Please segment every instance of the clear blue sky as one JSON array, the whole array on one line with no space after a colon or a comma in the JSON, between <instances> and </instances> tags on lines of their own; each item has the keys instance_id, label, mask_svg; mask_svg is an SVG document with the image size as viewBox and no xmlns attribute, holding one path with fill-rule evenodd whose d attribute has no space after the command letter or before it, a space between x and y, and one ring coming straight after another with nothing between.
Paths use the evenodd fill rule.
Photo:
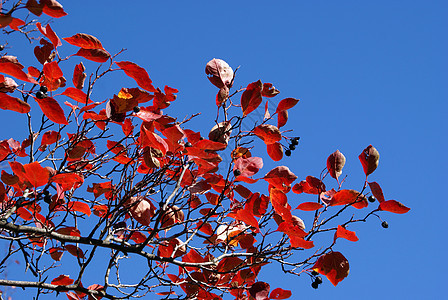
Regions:
<instances>
[{"instance_id":1,"label":"clear blue sky","mask_svg":"<svg viewBox=\"0 0 448 300\"><path fill-rule=\"evenodd\" d=\"M147 69L155 86L169 85L180 90L178 98L167 113L181 118L202 110L204 116L192 125L198 129L215 116L215 100L216 88L209 83L204 73L205 63L214 57L224 59L234 68L240 65L235 86L244 86L253 81L272 82L281 92L279 100L288 97L301 98L299 104L291 110L288 128L293 128L302 141L299 147L285 162L301 180L308 175L318 176L325 165L327 156L338 148L348 159L343 173L348 175L347 185L356 189L362 187L363 175L357 156L370 143L380 151L380 166L370 179L380 183L387 199L399 200L412 209L408 214L400 215L385 212L381 216L389 222L389 229L382 229L379 221L372 218L369 223L351 227L361 239L357 242L339 241L336 249L344 253L351 265L350 275L335 288L326 279L318 290L311 289L309 277L287 277L274 267L258 279L271 283L271 289L278 287L293 290L292 299L439 299L445 284L448 265L445 255L447 247L446 211L448 207L443 190L447 187L446 172L447 127L448 65L448 1L413 1L248 1L60 1L69 15L54 22L51 26L61 38L81 32L95 35L111 54L123 48L129 49L120 57L133 61ZM101 102L124 86L134 86L134 81L109 82L95 91L92 98Z\"/></svg>"}]
</instances>

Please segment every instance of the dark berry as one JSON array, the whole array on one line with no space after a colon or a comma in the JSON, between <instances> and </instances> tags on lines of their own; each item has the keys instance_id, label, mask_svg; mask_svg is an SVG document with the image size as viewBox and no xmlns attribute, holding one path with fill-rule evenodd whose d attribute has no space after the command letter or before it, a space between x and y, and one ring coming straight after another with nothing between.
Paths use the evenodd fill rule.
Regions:
<instances>
[{"instance_id":1,"label":"dark berry","mask_svg":"<svg viewBox=\"0 0 448 300\"><path fill-rule=\"evenodd\" d=\"M368 201L373 203L374 202L376 201L376 198L372 195L368 197Z\"/></svg>"},{"instance_id":2,"label":"dark berry","mask_svg":"<svg viewBox=\"0 0 448 300\"><path fill-rule=\"evenodd\" d=\"M300 143L298 142L299 138L298 137L294 137L296 138L291 139L291 144L293 145L297 145Z\"/></svg>"},{"instance_id":3,"label":"dark berry","mask_svg":"<svg viewBox=\"0 0 448 300\"><path fill-rule=\"evenodd\" d=\"M236 169L233 171L234 175L234 176L238 176L241 175L241 171L238 169Z\"/></svg>"},{"instance_id":4,"label":"dark berry","mask_svg":"<svg viewBox=\"0 0 448 300\"><path fill-rule=\"evenodd\" d=\"M50 192L48 190L44 190L43 192L44 196L46 196L50 195Z\"/></svg>"},{"instance_id":5,"label":"dark berry","mask_svg":"<svg viewBox=\"0 0 448 300\"><path fill-rule=\"evenodd\" d=\"M292 150L289 149L285 150L285 154L286 156L290 156L291 155L291 151Z\"/></svg>"},{"instance_id":6,"label":"dark berry","mask_svg":"<svg viewBox=\"0 0 448 300\"><path fill-rule=\"evenodd\" d=\"M381 225L383 228L388 228L389 226L387 221L383 221Z\"/></svg>"},{"instance_id":7,"label":"dark berry","mask_svg":"<svg viewBox=\"0 0 448 300\"><path fill-rule=\"evenodd\" d=\"M0 51L3 51L4 49L4 45L0 45Z\"/></svg>"},{"instance_id":8,"label":"dark berry","mask_svg":"<svg viewBox=\"0 0 448 300\"><path fill-rule=\"evenodd\" d=\"M49 204L53 201L51 201L51 196L49 195L45 195L43 200L45 200L43 201Z\"/></svg>"},{"instance_id":9,"label":"dark berry","mask_svg":"<svg viewBox=\"0 0 448 300\"><path fill-rule=\"evenodd\" d=\"M317 276L314 281L315 282L318 284L322 284L323 281L321 276Z\"/></svg>"},{"instance_id":10,"label":"dark berry","mask_svg":"<svg viewBox=\"0 0 448 300\"><path fill-rule=\"evenodd\" d=\"M314 270L311 272L311 275L316 276L320 274Z\"/></svg>"},{"instance_id":11,"label":"dark berry","mask_svg":"<svg viewBox=\"0 0 448 300\"><path fill-rule=\"evenodd\" d=\"M290 151L291 150L295 150L296 149L295 145L291 144L289 146Z\"/></svg>"},{"instance_id":12,"label":"dark berry","mask_svg":"<svg viewBox=\"0 0 448 300\"><path fill-rule=\"evenodd\" d=\"M203 140L204 138L202 136L198 139L200 140Z\"/></svg>"},{"instance_id":13,"label":"dark berry","mask_svg":"<svg viewBox=\"0 0 448 300\"><path fill-rule=\"evenodd\" d=\"M319 285L318 283L314 281L315 282L312 282L311 286L315 289L316 289L320 286Z\"/></svg>"},{"instance_id":14,"label":"dark berry","mask_svg":"<svg viewBox=\"0 0 448 300\"><path fill-rule=\"evenodd\" d=\"M149 193L154 194L155 193L155 189L151 188L149 191Z\"/></svg>"},{"instance_id":15,"label":"dark berry","mask_svg":"<svg viewBox=\"0 0 448 300\"><path fill-rule=\"evenodd\" d=\"M48 88L45 86L40 86L40 91L44 93L47 93L48 92Z\"/></svg>"},{"instance_id":16,"label":"dark berry","mask_svg":"<svg viewBox=\"0 0 448 300\"><path fill-rule=\"evenodd\" d=\"M190 142L186 142L184 146L187 147L192 147L192 144Z\"/></svg>"},{"instance_id":17,"label":"dark berry","mask_svg":"<svg viewBox=\"0 0 448 300\"><path fill-rule=\"evenodd\" d=\"M140 112L140 107L139 106L135 106L134 108L133 106L133 112L136 113Z\"/></svg>"},{"instance_id":18,"label":"dark berry","mask_svg":"<svg viewBox=\"0 0 448 300\"><path fill-rule=\"evenodd\" d=\"M37 92L36 93L36 97L39 99L43 99L47 97L46 93L42 92L43 91L39 91Z\"/></svg>"}]
</instances>

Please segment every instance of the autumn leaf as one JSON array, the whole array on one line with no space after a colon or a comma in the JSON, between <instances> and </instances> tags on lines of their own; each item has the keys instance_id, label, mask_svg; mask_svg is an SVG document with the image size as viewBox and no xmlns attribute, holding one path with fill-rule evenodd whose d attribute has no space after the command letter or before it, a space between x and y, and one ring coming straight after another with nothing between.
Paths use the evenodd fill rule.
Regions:
<instances>
[{"instance_id":1,"label":"autumn leaf","mask_svg":"<svg viewBox=\"0 0 448 300\"><path fill-rule=\"evenodd\" d=\"M262 96L261 92L263 86L261 80L249 84L243 93L241 97L241 105L243 113L243 116L246 116L253 111L261 104L262 100Z\"/></svg>"},{"instance_id":2,"label":"autumn leaf","mask_svg":"<svg viewBox=\"0 0 448 300\"><path fill-rule=\"evenodd\" d=\"M85 68L82 62L81 62L75 66L74 70L73 77L72 81L76 89L82 89L84 86L84 82L86 78Z\"/></svg>"},{"instance_id":3,"label":"autumn leaf","mask_svg":"<svg viewBox=\"0 0 448 300\"><path fill-rule=\"evenodd\" d=\"M75 188L75 189L82 185L84 181L83 177L75 173L61 173L56 175L51 178L51 181L60 184L63 188L65 190L70 190L71 188Z\"/></svg>"},{"instance_id":4,"label":"autumn leaf","mask_svg":"<svg viewBox=\"0 0 448 300\"><path fill-rule=\"evenodd\" d=\"M35 187L37 187L42 186L47 184L49 179L49 171L45 168L43 168L38 162L34 162L32 163L23 165L24 170L27 178L30 183Z\"/></svg>"},{"instance_id":5,"label":"autumn leaf","mask_svg":"<svg viewBox=\"0 0 448 300\"><path fill-rule=\"evenodd\" d=\"M87 96L82 90L75 88L70 87L66 88L62 94L80 103L86 104L88 103L92 103L93 101L87 98Z\"/></svg>"},{"instance_id":6,"label":"autumn leaf","mask_svg":"<svg viewBox=\"0 0 448 300\"><path fill-rule=\"evenodd\" d=\"M342 173L342 168L344 167L346 160L345 156L338 150L335 151L335 152L330 155L327 159L327 168L331 176L337 180L338 180L338 178Z\"/></svg>"},{"instance_id":7,"label":"autumn leaf","mask_svg":"<svg viewBox=\"0 0 448 300\"><path fill-rule=\"evenodd\" d=\"M339 225L338 224L337 230L335 234L334 239L335 240L338 238L343 238L348 240L354 242L358 241L359 239L354 231L350 231L346 229L343 226Z\"/></svg>"},{"instance_id":8,"label":"autumn leaf","mask_svg":"<svg viewBox=\"0 0 448 300\"><path fill-rule=\"evenodd\" d=\"M290 298L292 294L291 291L287 290L284 290L280 288L275 288L271 293L269 299L286 299Z\"/></svg>"},{"instance_id":9,"label":"autumn leaf","mask_svg":"<svg viewBox=\"0 0 448 300\"><path fill-rule=\"evenodd\" d=\"M330 206L345 205L353 203L352 206L359 209L365 207L367 207L368 203L366 197L362 194L355 190L351 189L343 189L334 194L329 204Z\"/></svg>"},{"instance_id":10,"label":"autumn leaf","mask_svg":"<svg viewBox=\"0 0 448 300\"><path fill-rule=\"evenodd\" d=\"M263 162L262 158L258 157L252 157L246 158L240 157L235 161L234 166L234 170L238 170L240 171L240 175L243 176L249 177L255 175L263 166Z\"/></svg>"},{"instance_id":11,"label":"autumn leaf","mask_svg":"<svg viewBox=\"0 0 448 300\"><path fill-rule=\"evenodd\" d=\"M42 111L48 119L49 119L55 123L63 125L68 125L67 119L65 117L64 112L56 100L50 97L48 97L41 99L34 97L34 98L39 105Z\"/></svg>"},{"instance_id":12,"label":"autumn leaf","mask_svg":"<svg viewBox=\"0 0 448 300\"><path fill-rule=\"evenodd\" d=\"M232 84L234 73L232 68L223 60L214 58L207 63L205 71L210 82L214 85L220 89L226 87L228 91Z\"/></svg>"},{"instance_id":13,"label":"autumn leaf","mask_svg":"<svg viewBox=\"0 0 448 300\"><path fill-rule=\"evenodd\" d=\"M156 89L153 87L152 82L146 70L143 68L132 62L126 61L122 61L120 62L116 62L116 63L127 75L135 80L140 87L150 92L156 92Z\"/></svg>"},{"instance_id":14,"label":"autumn leaf","mask_svg":"<svg viewBox=\"0 0 448 300\"><path fill-rule=\"evenodd\" d=\"M69 278L69 276L65 275L61 275L56 278L54 278L51 282L51 284L56 285L71 285L74 281L74 280Z\"/></svg>"},{"instance_id":15,"label":"autumn leaf","mask_svg":"<svg viewBox=\"0 0 448 300\"><path fill-rule=\"evenodd\" d=\"M84 259L85 257L83 251L78 247L74 245L67 244L66 246L65 244L65 249L72 255L81 259Z\"/></svg>"},{"instance_id":16,"label":"autumn leaf","mask_svg":"<svg viewBox=\"0 0 448 300\"><path fill-rule=\"evenodd\" d=\"M59 38L56 34L52 29L50 25L51 24L47 24L44 29L44 26L43 28L40 22L37 22L36 25L39 31L46 37L50 40L55 48L62 45L62 43Z\"/></svg>"},{"instance_id":17,"label":"autumn leaf","mask_svg":"<svg viewBox=\"0 0 448 300\"><path fill-rule=\"evenodd\" d=\"M290 171L288 167L284 166L280 166L276 167L270 171L264 176L264 180L265 180L277 188L282 189L284 188L284 186L290 187L291 183L298 178L297 177L297 176Z\"/></svg>"},{"instance_id":18,"label":"autumn leaf","mask_svg":"<svg viewBox=\"0 0 448 300\"><path fill-rule=\"evenodd\" d=\"M7 95L9 94L4 93L0 93L0 108L4 110L10 110L15 111L21 113L26 113L30 112L30 105L22 100L18 98Z\"/></svg>"},{"instance_id":19,"label":"autumn leaf","mask_svg":"<svg viewBox=\"0 0 448 300\"><path fill-rule=\"evenodd\" d=\"M41 146L41 147L43 146L52 144L58 141L60 137L60 136L59 132L55 131L47 131L42 135Z\"/></svg>"},{"instance_id":20,"label":"autumn leaf","mask_svg":"<svg viewBox=\"0 0 448 300\"><path fill-rule=\"evenodd\" d=\"M402 204L402 203L395 200L389 200L380 203L379 208L380 210L387 211L399 214L403 214L408 212L411 209Z\"/></svg>"},{"instance_id":21,"label":"autumn leaf","mask_svg":"<svg viewBox=\"0 0 448 300\"><path fill-rule=\"evenodd\" d=\"M276 111L276 113L287 110L295 106L299 101L299 99L291 98L286 98L282 100L281 100L278 105Z\"/></svg>"},{"instance_id":22,"label":"autumn leaf","mask_svg":"<svg viewBox=\"0 0 448 300\"><path fill-rule=\"evenodd\" d=\"M67 15L67 14L63 9L63 7L58 1L54 0L41 0L41 4L43 4L43 13L55 18L59 18Z\"/></svg>"},{"instance_id":23,"label":"autumn leaf","mask_svg":"<svg viewBox=\"0 0 448 300\"><path fill-rule=\"evenodd\" d=\"M88 204L78 201L73 201L69 203L68 206L70 210L77 211L87 215L88 216L92 215L91 214L90 206Z\"/></svg>"},{"instance_id":24,"label":"autumn leaf","mask_svg":"<svg viewBox=\"0 0 448 300\"><path fill-rule=\"evenodd\" d=\"M385 200L382 190L380 186L377 182L368 182L369 186L373 195L378 201L380 203L384 202Z\"/></svg>"},{"instance_id":25,"label":"autumn leaf","mask_svg":"<svg viewBox=\"0 0 448 300\"><path fill-rule=\"evenodd\" d=\"M305 202L298 205L296 209L302 210L305 211L314 211L319 209L323 207L323 205L319 203L315 202Z\"/></svg>"},{"instance_id":26,"label":"autumn leaf","mask_svg":"<svg viewBox=\"0 0 448 300\"><path fill-rule=\"evenodd\" d=\"M16 78L23 81L29 82L37 85L37 81L33 79L30 75L27 74L21 69L25 68L20 64L15 57L11 56L4 56L0 58L0 72L3 73L7 74Z\"/></svg>"},{"instance_id":27,"label":"autumn leaf","mask_svg":"<svg viewBox=\"0 0 448 300\"><path fill-rule=\"evenodd\" d=\"M272 83L263 83L262 96L265 97L270 97L268 98L274 97L281 92L275 88Z\"/></svg>"},{"instance_id":28,"label":"autumn leaf","mask_svg":"<svg viewBox=\"0 0 448 300\"><path fill-rule=\"evenodd\" d=\"M347 259L339 252L331 252L322 255L316 262L312 268L312 269L321 274L326 276L331 283L335 286L341 281L348 276L349 270L349 264Z\"/></svg>"},{"instance_id":29,"label":"autumn leaf","mask_svg":"<svg viewBox=\"0 0 448 300\"><path fill-rule=\"evenodd\" d=\"M267 283L259 281L260 282L255 282L248 290L250 295L256 300L268 300L269 298L270 285Z\"/></svg>"},{"instance_id":30,"label":"autumn leaf","mask_svg":"<svg viewBox=\"0 0 448 300\"><path fill-rule=\"evenodd\" d=\"M109 60L110 56L110 54L106 51L102 49L86 49L82 48L78 50L78 52L74 55L79 56L80 56L92 61L100 63L103 63Z\"/></svg>"},{"instance_id":31,"label":"autumn leaf","mask_svg":"<svg viewBox=\"0 0 448 300\"><path fill-rule=\"evenodd\" d=\"M267 152L270 158L275 161L279 161L282 159L283 155L283 146L278 142L277 142L270 144L266 145L267 149Z\"/></svg>"},{"instance_id":32,"label":"autumn leaf","mask_svg":"<svg viewBox=\"0 0 448 300\"><path fill-rule=\"evenodd\" d=\"M276 127L277 126L267 124L263 124L254 128L253 133L258 137L264 141L266 145L272 144L280 141L282 137L280 130Z\"/></svg>"},{"instance_id":33,"label":"autumn leaf","mask_svg":"<svg viewBox=\"0 0 448 300\"><path fill-rule=\"evenodd\" d=\"M62 39L72 45L77 46L81 48L88 49L104 49L100 41L95 37L89 34L81 33L76 34L70 37L64 38Z\"/></svg>"},{"instance_id":34,"label":"autumn leaf","mask_svg":"<svg viewBox=\"0 0 448 300\"><path fill-rule=\"evenodd\" d=\"M371 145L368 146L368 147L363 150L363 151L358 157L363 167L364 172L367 176L374 172L377 167L379 163L379 152Z\"/></svg>"}]
</instances>

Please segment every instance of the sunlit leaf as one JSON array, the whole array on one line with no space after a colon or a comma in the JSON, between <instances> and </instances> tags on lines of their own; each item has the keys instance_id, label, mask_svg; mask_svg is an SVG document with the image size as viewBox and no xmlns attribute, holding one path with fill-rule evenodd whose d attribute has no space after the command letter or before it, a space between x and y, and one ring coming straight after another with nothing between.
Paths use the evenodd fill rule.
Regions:
<instances>
[{"instance_id":1,"label":"sunlit leaf","mask_svg":"<svg viewBox=\"0 0 448 300\"><path fill-rule=\"evenodd\" d=\"M380 210L387 211L399 214L403 214L406 213L411 209L402 204L402 203L395 200L390 200L382 202L381 201L379 208Z\"/></svg>"},{"instance_id":2,"label":"sunlit leaf","mask_svg":"<svg viewBox=\"0 0 448 300\"><path fill-rule=\"evenodd\" d=\"M339 252L332 252L321 255L316 262L312 268L312 269L321 274L326 276L335 287L340 281L341 281L348 276L349 270L349 264L347 259Z\"/></svg>"},{"instance_id":3,"label":"sunlit leaf","mask_svg":"<svg viewBox=\"0 0 448 300\"><path fill-rule=\"evenodd\" d=\"M73 283L75 281L72 279L70 279L68 275L61 275L56 278L54 278L51 282L51 284L56 285L69 285Z\"/></svg>"},{"instance_id":4,"label":"sunlit leaf","mask_svg":"<svg viewBox=\"0 0 448 300\"><path fill-rule=\"evenodd\" d=\"M338 177L342 174L342 170L345 164L346 160L344 155L338 150L335 151L335 152L330 155L327 159L327 168L329 172L332 177L338 180Z\"/></svg>"},{"instance_id":5,"label":"sunlit leaf","mask_svg":"<svg viewBox=\"0 0 448 300\"><path fill-rule=\"evenodd\" d=\"M305 202L298 205L296 209L302 210L305 211L314 211L319 209L323 207L323 205L319 203L315 202Z\"/></svg>"},{"instance_id":6,"label":"sunlit leaf","mask_svg":"<svg viewBox=\"0 0 448 300\"><path fill-rule=\"evenodd\" d=\"M95 37L91 35L83 33L79 33L70 37L64 38L62 39L72 45L77 46L81 48L88 49L104 49L100 41Z\"/></svg>"},{"instance_id":7,"label":"sunlit leaf","mask_svg":"<svg viewBox=\"0 0 448 300\"><path fill-rule=\"evenodd\" d=\"M22 100L18 98L12 97L5 93L0 93L0 108L4 110L10 110L15 111L21 113L26 113L30 112L30 105Z\"/></svg>"},{"instance_id":8,"label":"sunlit leaf","mask_svg":"<svg viewBox=\"0 0 448 300\"><path fill-rule=\"evenodd\" d=\"M92 61L100 63L103 63L109 60L110 56L110 54L106 51L102 49L86 49L82 48L78 50L78 52L74 55L80 56Z\"/></svg>"},{"instance_id":9,"label":"sunlit leaf","mask_svg":"<svg viewBox=\"0 0 448 300\"><path fill-rule=\"evenodd\" d=\"M374 172L377 167L378 167L379 161L379 152L371 145L368 146L368 147L363 150L363 151L358 157L363 167L363 169L366 175L367 176Z\"/></svg>"},{"instance_id":10,"label":"sunlit leaf","mask_svg":"<svg viewBox=\"0 0 448 300\"><path fill-rule=\"evenodd\" d=\"M126 61L122 61L120 62L116 62L116 63L127 75L135 80L140 87L148 91L152 92L156 92L156 89L153 87L152 82L146 70L143 68L132 62Z\"/></svg>"},{"instance_id":11,"label":"sunlit leaf","mask_svg":"<svg viewBox=\"0 0 448 300\"><path fill-rule=\"evenodd\" d=\"M359 239L354 231L350 231L344 228L343 226L339 225L338 226L338 227L334 237L334 241L335 240L338 238L343 238L348 240L354 242L358 241Z\"/></svg>"},{"instance_id":12,"label":"sunlit leaf","mask_svg":"<svg viewBox=\"0 0 448 300\"><path fill-rule=\"evenodd\" d=\"M50 97L47 97L42 99L34 98L39 105L42 111L48 119L49 119L55 123L64 125L68 125L68 123L66 117L65 117L63 109L61 108L56 100Z\"/></svg>"},{"instance_id":13,"label":"sunlit leaf","mask_svg":"<svg viewBox=\"0 0 448 300\"><path fill-rule=\"evenodd\" d=\"M243 113L243 116L246 116L253 111L261 104L262 100L262 96L261 92L263 86L261 80L249 84L246 89L243 93L241 97L241 105Z\"/></svg>"},{"instance_id":14,"label":"sunlit leaf","mask_svg":"<svg viewBox=\"0 0 448 300\"><path fill-rule=\"evenodd\" d=\"M264 124L257 126L253 131L254 134L264 141L267 145L275 143L280 141L282 137L280 130L275 126L267 124Z\"/></svg>"}]
</instances>

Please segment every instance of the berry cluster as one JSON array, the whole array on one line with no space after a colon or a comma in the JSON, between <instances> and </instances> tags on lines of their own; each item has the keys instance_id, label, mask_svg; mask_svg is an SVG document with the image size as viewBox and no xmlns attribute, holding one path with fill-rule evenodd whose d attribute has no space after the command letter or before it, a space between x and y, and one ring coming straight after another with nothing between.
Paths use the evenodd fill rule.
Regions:
<instances>
[{"instance_id":1,"label":"berry cluster","mask_svg":"<svg viewBox=\"0 0 448 300\"><path fill-rule=\"evenodd\" d=\"M285 150L285 154L286 156L290 156L291 155L291 151L296 149L296 147L299 143L300 137L296 137L292 138L288 147L290 149Z\"/></svg>"},{"instance_id":2,"label":"berry cluster","mask_svg":"<svg viewBox=\"0 0 448 300\"><path fill-rule=\"evenodd\" d=\"M43 99L47 97L48 88L45 86L40 86L40 88L38 92L36 92L36 98L41 99Z\"/></svg>"},{"instance_id":3,"label":"berry cluster","mask_svg":"<svg viewBox=\"0 0 448 300\"><path fill-rule=\"evenodd\" d=\"M314 280L311 285L314 289L316 289L320 286L319 285L323 283L322 277L317 275L320 273L317 273L317 272L313 270L311 273L311 274L314 279Z\"/></svg>"}]
</instances>

